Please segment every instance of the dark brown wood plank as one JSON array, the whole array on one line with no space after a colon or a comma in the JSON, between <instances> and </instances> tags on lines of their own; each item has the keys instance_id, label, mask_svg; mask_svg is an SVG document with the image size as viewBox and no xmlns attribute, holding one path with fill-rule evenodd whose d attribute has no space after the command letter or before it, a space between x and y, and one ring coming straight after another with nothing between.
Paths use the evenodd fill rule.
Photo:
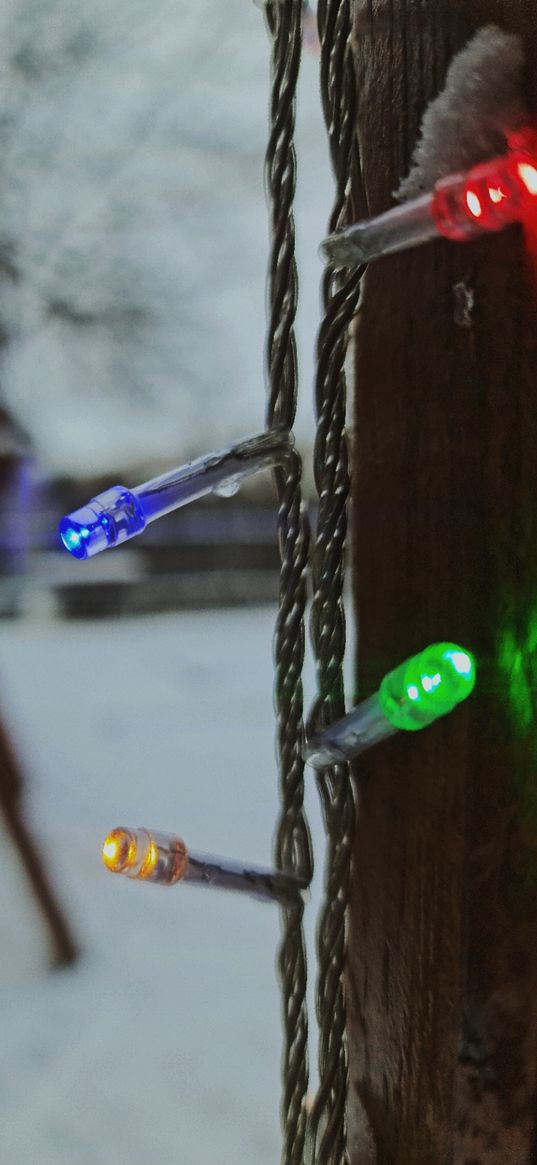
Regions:
<instances>
[{"instance_id":1,"label":"dark brown wood plank","mask_svg":"<svg viewBox=\"0 0 537 1165\"><path fill-rule=\"evenodd\" d=\"M423 733L397 736L356 764L359 806L350 930L349 1005L349 1119L352 1165L527 1165L536 1160L537 958L537 278L518 228L498 236L462 247L440 243L376 262L367 273L357 328L357 363L353 461L353 573L359 634L359 698L371 693L387 670L430 642L451 639L475 651L479 664L478 690L467 705ZM481 25L492 21L523 34L528 50L528 100L537 92L537 0L358 0L356 30L363 164L371 214L386 208L408 164L424 108L441 86L451 54ZM459 284L472 293L474 304L467 327L457 310Z\"/></svg>"}]
</instances>

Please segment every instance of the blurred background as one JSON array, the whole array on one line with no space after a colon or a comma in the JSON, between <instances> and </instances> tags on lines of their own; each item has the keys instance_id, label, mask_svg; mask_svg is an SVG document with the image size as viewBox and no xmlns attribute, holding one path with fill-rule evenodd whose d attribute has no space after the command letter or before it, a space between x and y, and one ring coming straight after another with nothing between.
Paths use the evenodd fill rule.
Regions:
<instances>
[{"instance_id":1,"label":"blurred background","mask_svg":"<svg viewBox=\"0 0 537 1165\"><path fill-rule=\"evenodd\" d=\"M0 9L0 712L1 795L0 998L4 1052L0 1101L0 1159L40 1165L143 1165L149 1160L268 1164L279 1159L279 1000L274 967L279 934L278 909L230 896L178 887L170 891L113 878L102 869L99 853L104 835L118 823L179 832L193 848L269 864L278 802L272 700L272 641L278 578L275 502L269 473L250 481L235 498L203 500L162 520L131 544L82 564L58 547L58 518L115 481L130 485L263 429L265 297L268 235L263 176L269 94L269 46L262 13L250 0L116 0L5 0ZM312 378L321 266L317 251L328 217L332 190L318 96L318 63L312 17L308 17L298 113L297 255L302 283L298 335L302 393L295 436L309 466L313 439ZM307 804L320 854L322 834L311 773ZM308 917L310 947L318 898L319 869ZM313 695L312 667L308 662L307 696Z\"/></svg>"}]
</instances>

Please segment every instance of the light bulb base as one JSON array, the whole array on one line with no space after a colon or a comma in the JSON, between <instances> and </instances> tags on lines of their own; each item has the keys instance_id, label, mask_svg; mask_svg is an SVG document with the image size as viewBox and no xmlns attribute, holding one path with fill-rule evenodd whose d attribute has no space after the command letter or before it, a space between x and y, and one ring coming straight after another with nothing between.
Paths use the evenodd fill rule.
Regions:
<instances>
[{"instance_id":1,"label":"light bulb base","mask_svg":"<svg viewBox=\"0 0 537 1165\"><path fill-rule=\"evenodd\" d=\"M383 214L356 224L327 238L321 245L321 254L337 267L354 267L368 262L384 255L397 252L418 245L438 236L440 232L433 216L433 198L429 193L417 199L391 208Z\"/></svg>"},{"instance_id":2,"label":"light bulb base","mask_svg":"<svg viewBox=\"0 0 537 1165\"><path fill-rule=\"evenodd\" d=\"M339 721L331 725L321 733L309 740L304 751L304 759L315 768L321 768L340 763L346 763L364 751L395 733L397 730L385 714L379 701L377 692L360 704Z\"/></svg>"}]
</instances>

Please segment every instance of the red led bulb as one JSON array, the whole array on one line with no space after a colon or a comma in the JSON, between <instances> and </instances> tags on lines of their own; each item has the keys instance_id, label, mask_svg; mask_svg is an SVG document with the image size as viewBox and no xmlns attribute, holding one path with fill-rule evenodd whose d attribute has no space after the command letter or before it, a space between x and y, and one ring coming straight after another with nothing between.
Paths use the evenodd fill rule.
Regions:
<instances>
[{"instance_id":1,"label":"red led bulb","mask_svg":"<svg viewBox=\"0 0 537 1165\"><path fill-rule=\"evenodd\" d=\"M321 246L326 256L335 266L350 267L366 263L382 255L402 251L441 236L454 241L465 241L485 233L496 232L516 222L533 226L537 233L537 131L526 128L510 136L508 153L476 165L467 172L449 175L437 182L433 190L376 216L331 235Z\"/></svg>"},{"instance_id":2,"label":"red led bulb","mask_svg":"<svg viewBox=\"0 0 537 1165\"><path fill-rule=\"evenodd\" d=\"M465 174L450 175L436 184L433 197L433 215L436 226L442 235L452 240L463 241L478 234L498 231L515 222L523 221L537 210L537 166L534 159L528 154L516 151L480 164Z\"/></svg>"}]
</instances>

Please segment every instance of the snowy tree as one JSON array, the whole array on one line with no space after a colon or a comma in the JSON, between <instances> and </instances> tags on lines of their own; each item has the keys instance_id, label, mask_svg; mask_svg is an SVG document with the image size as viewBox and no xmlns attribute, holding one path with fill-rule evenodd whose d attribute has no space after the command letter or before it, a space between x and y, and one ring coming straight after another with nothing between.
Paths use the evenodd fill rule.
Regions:
<instances>
[{"instance_id":1,"label":"snowy tree","mask_svg":"<svg viewBox=\"0 0 537 1165\"><path fill-rule=\"evenodd\" d=\"M100 0L88 7L79 0L9 0L0 17L2 53L0 234L1 318L5 342L1 372L3 396L31 432L42 459L49 467L88 474L135 461L176 460L259 428L263 422L263 332L267 232L262 173L267 124L268 46L261 15L249 0L183 0L181 6L158 0L149 8L138 0L123 0L113 7ZM317 241L323 230L323 212L315 209L326 178L317 129L316 64L310 61L302 133L314 180L304 185L305 223L317 215L319 225L310 230L309 343L312 349L316 321Z\"/></svg>"}]
</instances>

